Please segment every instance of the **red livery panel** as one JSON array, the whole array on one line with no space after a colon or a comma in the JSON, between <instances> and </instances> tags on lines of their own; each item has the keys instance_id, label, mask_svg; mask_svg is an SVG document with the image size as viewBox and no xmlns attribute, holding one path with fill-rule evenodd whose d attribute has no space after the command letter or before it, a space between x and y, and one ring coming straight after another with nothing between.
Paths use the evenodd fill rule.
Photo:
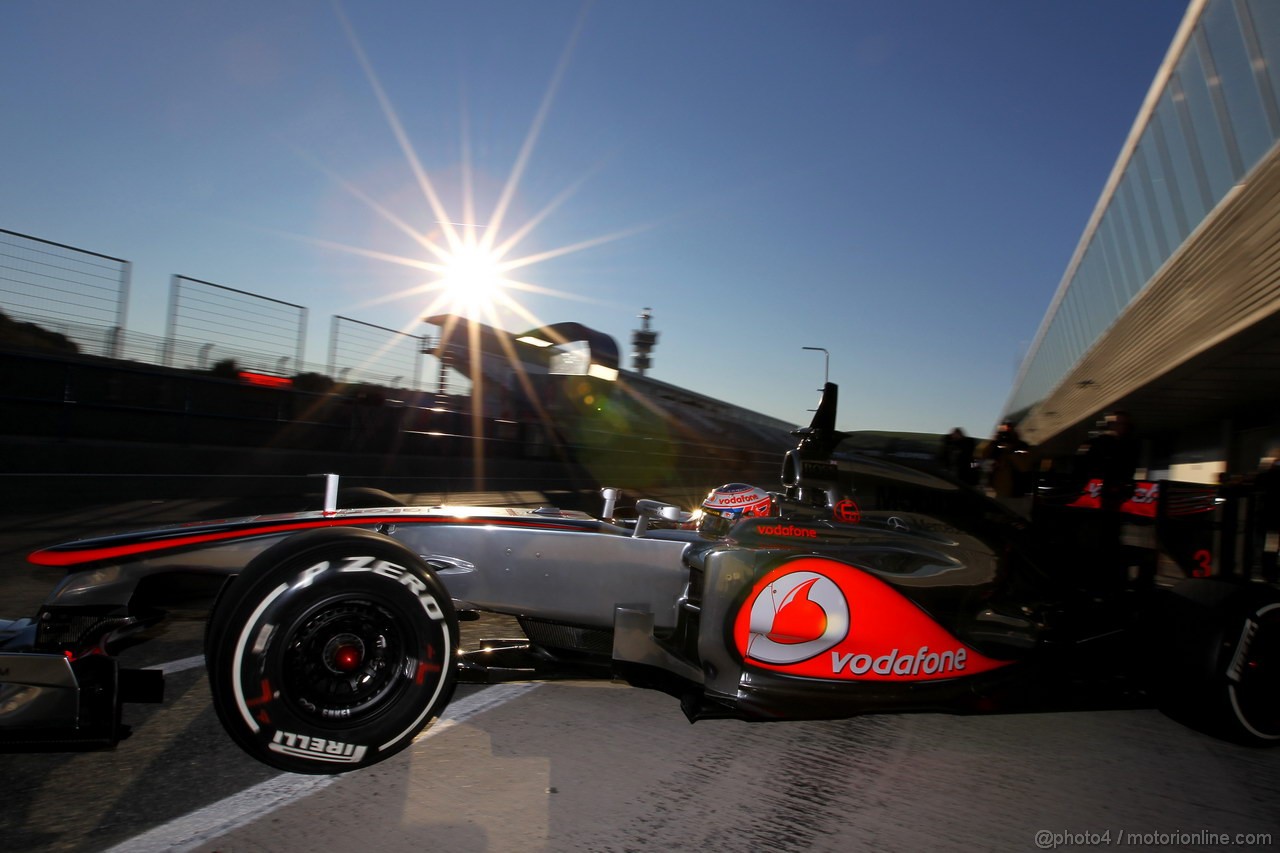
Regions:
<instances>
[{"instance_id":1,"label":"red livery panel","mask_svg":"<svg viewBox=\"0 0 1280 853\"><path fill-rule=\"evenodd\" d=\"M864 571L842 563L818 557L804 557L784 563L758 579L735 618L733 634L737 650L749 664L787 674L826 679L880 681L927 681L972 675L1004 666L1007 662L988 658L962 643L889 584Z\"/></svg>"}]
</instances>

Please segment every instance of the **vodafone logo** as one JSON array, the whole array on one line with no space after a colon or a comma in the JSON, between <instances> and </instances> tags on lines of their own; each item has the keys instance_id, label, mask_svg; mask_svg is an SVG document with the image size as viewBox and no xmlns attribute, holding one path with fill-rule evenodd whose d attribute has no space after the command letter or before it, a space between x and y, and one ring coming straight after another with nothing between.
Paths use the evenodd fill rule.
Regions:
<instances>
[{"instance_id":1,"label":"vodafone logo","mask_svg":"<svg viewBox=\"0 0 1280 853\"><path fill-rule=\"evenodd\" d=\"M816 530L808 528L799 527L792 525L759 525L756 529L758 533L765 535L798 538L817 538L818 535Z\"/></svg>"},{"instance_id":2,"label":"vodafone logo","mask_svg":"<svg viewBox=\"0 0 1280 853\"><path fill-rule=\"evenodd\" d=\"M748 636L744 652L748 657L767 663L785 665L803 661L830 650L842 641L848 633L850 621L848 603L836 584L824 575L808 571L796 571L781 576L764 586L749 604Z\"/></svg>"},{"instance_id":3,"label":"vodafone logo","mask_svg":"<svg viewBox=\"0 0 1280 853\"><path fill-rule=\"evenodd\" d=\"M747 665L784 674L839 682L862 681L895 682L944 680L975 675L1005 666L1011 661L989 658L965 644L893 584L851 564L819 556L800 556L780 563L759 577L734 617L732 631L733 643Z\"/></svg>"},{"instance_id":4,"label":"vodafone logo","mask_svg":"<svg viewBox=\"0 0 1280 853\"><path fill-rule=\"evenodd\" d=\"M753 491L751 492L719 496L714 502L717 506L724 507L730 507L756 503L760 502L760 498Z\"/></svg>"}]
</instances>

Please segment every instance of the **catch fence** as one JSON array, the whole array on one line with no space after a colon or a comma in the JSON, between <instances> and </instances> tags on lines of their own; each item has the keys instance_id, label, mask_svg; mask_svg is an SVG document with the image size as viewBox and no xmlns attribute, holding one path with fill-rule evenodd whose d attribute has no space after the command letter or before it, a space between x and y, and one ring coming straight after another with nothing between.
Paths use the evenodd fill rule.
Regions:
<instances>
[{"instance_id":1,"label":"catch fence","mask_svg":"<svg viewBox=\"0 0 1280 853\"><path fill-rule=\"evenodd\" d=\"M334 315L331 324L328 370L331 377L344 384L362 382L396 388L421 389L422 361L425 354L425 338L346 317Z\"/></svg>"},{"instance_id":2,"label":"catch fence","mask_svg":"<svg viewBox=\"0 0 1280 853\"><path fill-rule=\"evenodd\" d=\"M305 339L307 312L305 307L201 280L175 274L171 279L169 313L166 334L168 342L163 363L168 367L207 369L222 361L233 360L240 367L283 375L302 371L305 363Z\"/></svg>"},{"instance_id":3,"label":"catch fence","mask_svg":"<svg viewBox=\"0 0 1280 853\"><path fill-rule=\"evenodd\" d=\"M124 341L125 316L132 268L128 261L11 231L0 229L0 311L11 320L10 334L39 335L43 332L63 336L81 352L115 358L121 357Z\"/></svg>"}]
</instances>

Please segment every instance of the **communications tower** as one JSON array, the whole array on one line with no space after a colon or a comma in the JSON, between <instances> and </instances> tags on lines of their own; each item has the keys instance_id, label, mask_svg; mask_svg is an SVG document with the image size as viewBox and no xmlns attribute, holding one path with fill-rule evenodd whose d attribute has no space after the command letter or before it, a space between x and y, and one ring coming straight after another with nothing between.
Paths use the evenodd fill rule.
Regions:
<instances>
[{"instance_id":1,"label":"communications tower","mask_svg":"<svg viewBox=\"0 0 1280 853\"><path fill-rule=\"evenodd\" d=\"M642 321L641 328L632 332L632 361L633 367L639 375L643 376L653 363L650 355L656 344L659 332L651 330L650 323L652 317L651 308L645 307L639 317Z\"/></svg>"}]
</instances>

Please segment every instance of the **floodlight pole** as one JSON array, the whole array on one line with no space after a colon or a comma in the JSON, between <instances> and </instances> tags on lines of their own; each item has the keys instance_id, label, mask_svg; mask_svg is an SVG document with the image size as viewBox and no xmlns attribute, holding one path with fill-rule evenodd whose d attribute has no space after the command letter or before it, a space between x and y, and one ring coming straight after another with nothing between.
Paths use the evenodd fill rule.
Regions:
<instances>
[{"instance_id":1,"label":"floodlight pole","mask_svg":"<svg viewBox=\"0 0 1280 853\"><path fill-rule=\"evenodd\" d=\"M820 347L805 346L801 349L811 351L818 351L823 353L825 358L824 375L824 387L829 381L829 361L830 357L827 349Z\"/></svg>"}]
</instances>

